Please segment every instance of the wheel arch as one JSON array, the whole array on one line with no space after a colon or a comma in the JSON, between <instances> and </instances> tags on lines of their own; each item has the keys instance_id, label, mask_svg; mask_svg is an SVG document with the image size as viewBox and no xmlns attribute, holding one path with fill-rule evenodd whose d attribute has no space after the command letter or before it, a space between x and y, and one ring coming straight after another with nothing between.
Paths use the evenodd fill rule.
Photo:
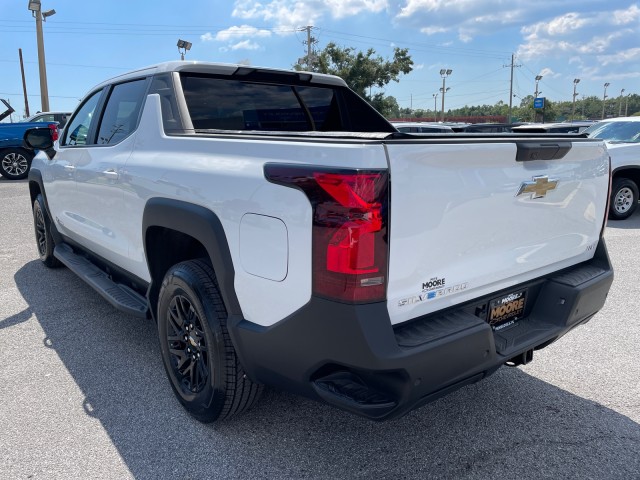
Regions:
<instances>
[{"instance_id":1,"label":"wheel arch","mask_svg":"<svg viewBox=\"0 0 640 480\"><path fill-rule=\"evenodd\" d=\"M38 195L42 195L44 203L47 224L50 229L51 234L56 244L63 243L63 239L56 227L48 202L41 171L36 169L30 169L28 176L28 184L30 196L30 199L32 207Z\"/></svg>"},{"instance_id":2,"label":"wheel arch","mask_svg":"<svg viewBox=\"0 0 640 480\"><path fill-rule=\"evenodd\" d=\"M152 198L146 203L143 215L142 230L146 260L151 278L147 295L150 309L154 318L157 318L157 306L158 296L164 275L171 266L182 261L204 257L209 260L214 270L222 298L230 318L229 324L233 315L242 318L241 308L234 289L234 280L235 274L233 263L224 229L217 215L205 207L178 200L163 198Z\"/></svg>"},{"instance_id":3,"label":"wheel arch","mask_svg":"<svg viewBox=\"0 0 640 480\"><path fill-rule=\"evenodd\" d=\"M640 166L625 166L615 169L612 173L612 180L616 181L615 180L619 178L627 178L633 181L640 188Z\"/></svg>"}]
</instances>

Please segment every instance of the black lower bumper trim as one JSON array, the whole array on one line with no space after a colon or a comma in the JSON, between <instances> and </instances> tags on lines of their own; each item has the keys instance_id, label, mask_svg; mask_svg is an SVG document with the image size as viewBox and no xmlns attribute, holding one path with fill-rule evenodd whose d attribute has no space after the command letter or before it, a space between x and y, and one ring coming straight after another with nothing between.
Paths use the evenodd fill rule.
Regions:
<instances>
[{"instance_id":1,"label":"black lower bumper trim","mask_svg":"<svg viewBox=\"0 0 640 480\"><path fill-rule=\"evenodd\" d=\"M559 273L512 287L528 289L530 295L525 316L512 327L496 331L478 315L473 315L488 298L480 299L394 327L390 323L386 303L349 305L316 298L286 319L271 327L262 327L246 320L229 318L230 332L246 372L254 380L323 401L342 409L376 420L394 418L465 385L485 378L506 362L523 363L531 360L533 350L545 347L578 325L589 320L604 304L614 277L603 240L592 260Z\"/></svg>"}]
</instances>

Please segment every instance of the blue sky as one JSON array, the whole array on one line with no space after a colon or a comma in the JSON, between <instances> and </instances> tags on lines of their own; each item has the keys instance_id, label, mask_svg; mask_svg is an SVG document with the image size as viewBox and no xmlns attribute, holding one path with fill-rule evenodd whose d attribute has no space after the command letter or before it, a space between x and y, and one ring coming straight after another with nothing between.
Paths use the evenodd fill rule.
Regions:
<instances>
[{"instance_id":1,"label":"blue sky","mask_svg":"<svg viewBox=\"0 0 640 480\"><path fill-rule=\"evenodd\" d=\"M71 110L93 85L129 70L159 62L180 59L176 43L179 38L193 42L186 59L289 68L306 52L304 26L312 24L318 50L330 42L363 50L374 48L381 56L390 57L394 46L408 48L415 64L414 71L384 89L386 94L395 96L402 107L433 108L433 95L442 85L439 69L448 68L453 71L447 82L446 109L509 100L509 67L512 52L516 55L513 92L521 98L535 92L534 76L543 75L538 90L549 100L572 100L573 78L579 78L578 95L603 95L604 83L609 81L608 98L617 98L624 87L626 93L640 93L640 2L619 0L297 0L256 0L122 1L41 0L43 10L55 9L57 13L44 23L50 110ZM35 22L27 8L27 0L0 0L0 98L8 99L21 116L24 110L17 48L23 49L31 114L40 109Z\"/></svg>"}]
</instances>

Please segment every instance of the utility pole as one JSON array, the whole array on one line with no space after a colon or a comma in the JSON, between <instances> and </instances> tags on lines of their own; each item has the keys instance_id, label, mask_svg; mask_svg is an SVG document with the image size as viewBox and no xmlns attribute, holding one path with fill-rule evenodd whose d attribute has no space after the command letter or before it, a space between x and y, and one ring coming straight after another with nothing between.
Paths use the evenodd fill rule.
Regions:
<instances>
[{"instance_id":1,"label":"utility pole","mask_svg":"<svg viewBox=\"0 0 640 480\"><path fill-rule=\"evenodd\" d=\"M314 58L313 49L314 45L318 43L317 39L313 38L311 34L313 26L306 26L299 31L306 31L307 35L307 39L302 43L307 45L307 52L305 62L307 70L311 70L314 62ZM304 63L299 60L299 64Z\"/></svg>"},{"instance_id":2,"label":"utility pole","mask_svg":"<svg viewBox=\"0 0 640 480\"><path fill-rule=\"evenodd\" d=\"M606 93L607 89L610 85L610 83L608 82L604 84L603 104L602 114L602 118L600 119L604 120L605 116L605 111L607 95Z\"/></svg>"},{"instance_id":3,"label":"utility pole","mask_svg":"<svg viewBox=\"0 0 640 480\"><path fill-rule=\"evenodd\" d=\"M19 48L19 55L21 72L23 88L24 99L25 107L25 111L26 117L30 117L30 116L27 91L26 86L25 76L23 62L22 50L23 49Z\"/></svg>"},{"instance_id":4,"label":"utility pole","mask_svg":"<svg viewBox=\"0 0 640 480\"><path fill-rule=\"evenodd\" d=\"M619 112L618 116L621 117L622 109L622 104L623 94L625 91L624 87L623 89L621 89L620 95L619 108Z\"/></svg>"},{"instance_id":5,"label":"utility pole","mask_svg":"<svg viewBox=\"0 0 640 480\"><path fill-rule=\"evenodd\" d=\"M511 61L510 65L504 65L504 67L509 66L510 68L510 83L509 106L509 110L507 123L511 124L512 112L513 85L513 81L514 67L519 67L522 65L515 65L514 62L515 56L513 53L511 56Z\"/></svg>"}]
</instances>

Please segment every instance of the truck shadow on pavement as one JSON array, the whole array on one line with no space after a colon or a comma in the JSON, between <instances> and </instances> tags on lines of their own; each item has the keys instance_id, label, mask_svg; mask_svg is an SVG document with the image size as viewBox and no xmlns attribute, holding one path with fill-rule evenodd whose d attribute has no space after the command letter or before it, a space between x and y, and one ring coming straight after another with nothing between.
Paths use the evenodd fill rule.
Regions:
<instances>
[{"instance_id":1,"label":"truck shadow on pavement","mask_svg":"<svg viewBox=\"0 0 640 480\"><path fill-rule=\"evenodd\" d=\"M297 396L268 389L256 407L243 415L215 426L199 424L186 414L174 398L161 364L155 324L120 314L67 269L49 270L34 260L18 270L13 279L45 333L43 348L53 348L85 396L83 411L100 422L135 478L487 478L636 478L640 469L640 426L623 415L540 380L517 369L502 368L490 378L463 389L392 422L374 423ZM26 311L4 320L9 325L24 320Z\"/></svg>"}]
</instances>

